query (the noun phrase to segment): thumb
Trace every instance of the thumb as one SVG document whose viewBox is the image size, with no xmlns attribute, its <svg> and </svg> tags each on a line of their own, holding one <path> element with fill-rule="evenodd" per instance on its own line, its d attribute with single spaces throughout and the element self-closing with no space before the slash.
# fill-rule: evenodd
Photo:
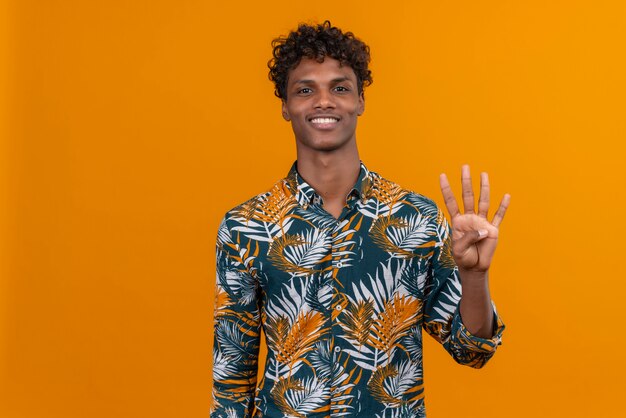
<svg viewBox="0 0 626 418">
<path fill-rule="evenodd" d="M 474 244 L 478 242 L 487 237 L 488 233 L 488 229 L 479 229 L 481 230 L 476 230 L 465 232 L 464 235 L 453 243 L 453 251 L 455 254 L 462 255 Z"/>
</svg>

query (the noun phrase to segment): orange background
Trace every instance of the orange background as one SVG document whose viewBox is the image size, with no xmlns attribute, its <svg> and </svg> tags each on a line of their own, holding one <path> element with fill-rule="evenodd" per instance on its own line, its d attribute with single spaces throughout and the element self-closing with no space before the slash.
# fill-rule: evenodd
<svg viewBox="0 0 626 418">
<path fill-rule="evenodd" d="M 295 157 L 294 140 L 266 74 L 271 40 L 301 22 L 327 19 L 365 40 L 372 48 L 374 83 L 366 92 L 366 108 L 357 133 L 362 158 L 371 170 L 443 203 L 438 188 L 438 173 L 448 172 L 458 195 L 460 166 L 469 162 L 474 172 L 489 171 L 496 199 L 510 191 L 512 201 L 491 275 L 492 294 L 508 328 L 497 356 L 481 371 L 459 366 L 430 338 L 425 339 L 425 379 L 429 417 L 626 417 L 623 411 L 624 365 L 623 261 L 626 106 L 626 3 L 619 1 L 336 2 L 88 1 L 5 1 L 0 24 L 2 142 L 0 157 L 0 414 L 2 418 L 107 417 L 207 417 L 210 392 L 215 233 L 223 212 L 268 187 L 285 175 Z"/>
</svg>

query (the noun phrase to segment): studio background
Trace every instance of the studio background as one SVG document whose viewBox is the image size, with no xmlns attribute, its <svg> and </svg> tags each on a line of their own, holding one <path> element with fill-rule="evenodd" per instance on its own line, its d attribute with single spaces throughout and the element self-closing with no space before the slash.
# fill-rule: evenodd
<svg viewBox="0 0 626 418">
<path fill-rule="evenodd" d="M 425 386 L 428 417 L 623 417 L 624 359 L 623 267 L 626 106 L 626 3 L 621 1 L 333 2 L 99 1 L 55 1 L 5 0 L 0 24 L 2 144 L 0 160 L 0 416 L 7 418 L 136 417 L 207 417 L 210 393 L 215 240 L 218 225 L 225 211 L 264 190 L 286 174 L 295 157 L 294 139 L 266 73 L 272 39 L 301 23 L 327 20 L 361 38 L 371 46 L 374 84 L 365 90 L 366 110 L 356 131 L 362 160 L 373 170 L 444 205 L 437 185 L 440 172 L 448 173 L 458 197 L 461 164 L 470 163 L 476 179 L 480 171 L 490 172 L 494 205 L 506 191 L 513 196 L 491 272 L 491 292 L 507 327 L 499 353 L 480 371 L 460 366 L 432 339 L 425 336 Z"/>
</svg>

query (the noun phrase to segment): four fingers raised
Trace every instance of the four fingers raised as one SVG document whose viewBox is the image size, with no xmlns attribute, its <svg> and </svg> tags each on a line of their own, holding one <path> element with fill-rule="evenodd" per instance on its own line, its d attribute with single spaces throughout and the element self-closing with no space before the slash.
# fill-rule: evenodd
<svg viewBox="0 0 626 418">
<path fill-rule="evenodd" d="M 462 186 L 462 196 L 464 208 L 464 213 L 469 214 L 474 213 L 474 195 L 471 180 L 470 169 L 468 165 L 463 165 L 461 178 Z M 452 191 L 448 180 L 446 174 L 440 174 L 440 186 L 446 207 L 451 218 L 453 218 L 460 214 L 459 207 Z M 487 219 L 490 203 L 490 190 L 488 174 L 483 172 L 480 179 L 480 193 L 478 205 L 478 215 Z M 505 193 L 491 223 L 498 228 L 503 219 L 510 202 L 510 195 Z"/>
</svg>

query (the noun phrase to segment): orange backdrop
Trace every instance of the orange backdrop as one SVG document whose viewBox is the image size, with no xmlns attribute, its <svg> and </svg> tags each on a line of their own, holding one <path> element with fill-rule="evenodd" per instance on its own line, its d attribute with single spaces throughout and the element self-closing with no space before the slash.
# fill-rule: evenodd
<svg viewBox="0 0 626 418">
<path fill-rule="evenodd" d="M 298 22 L 326 20 L 355 33 L 372 46 L 374 83 L 366 92 L 366 108 L 357 132 L 362 158 L 375 172 L 442 202 L 438 187 L 438 173 L 447 171 L 459 193 L 460 165 L 468 162 L 475 172 L 488 170 L 496 197 L 510 191 L 512 201 L 491 275 L 492 294 L 507 325 L 503 346 L 487 367 L 479 371 L 458 366 L 433 340 L 426 338 L 425 377 L 429 417 L 622 417 L 624 322 L 623 224 L 626 111 L 626 3 L 619 1 L 338 2 L 128 1 L 17 1 L 5 2 L 0 24 L 2 140 L 0 159 L 0 416 L 8 418 L 103 417 L 207 417 L 210 392 L 215 233 L 223 212 L 270 186 L 288 170 L 295 156 L 293 134 L 282 118 L 266 68 L 272 38 L 293 28 Z"/>
</svg>

